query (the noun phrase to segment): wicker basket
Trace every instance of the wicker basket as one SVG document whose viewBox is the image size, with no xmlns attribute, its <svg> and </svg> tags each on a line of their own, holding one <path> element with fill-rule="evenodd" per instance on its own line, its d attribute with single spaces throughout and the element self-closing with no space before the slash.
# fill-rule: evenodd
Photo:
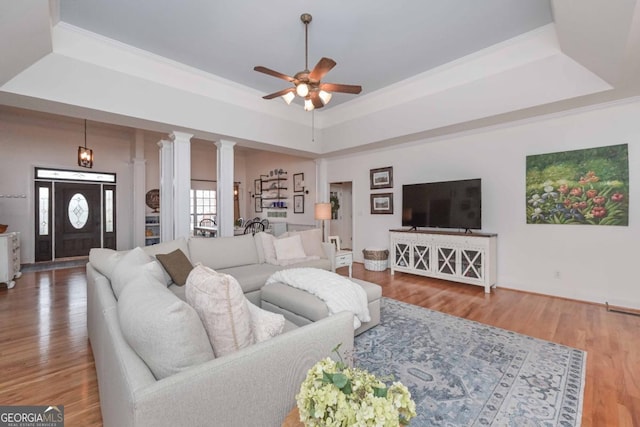
<svg viewBox="0 0 640 427">
<path fill-rule="evenodd" d="M 388 259 L 389 251 L 385 249 L 363 249 L 364 261 L 364 266 L 366 270 L 375 271 L 383 271 L 387 269 L 388 265 Z"/>
</svg>

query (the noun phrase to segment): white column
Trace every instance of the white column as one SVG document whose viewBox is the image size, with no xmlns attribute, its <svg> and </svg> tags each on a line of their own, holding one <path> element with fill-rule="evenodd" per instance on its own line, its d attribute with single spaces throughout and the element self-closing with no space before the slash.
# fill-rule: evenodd
<svg viewBox="0 0 640 427">
<path fill-rule="evenodd" d="M 217 214 L 218 236 L 234 236 L 234 231 L 234 148 L 235 142 L 229 141 L 221 140 L 215 143 L 217 147 Z"/>
<path fill-rule="evenodd" d="M 316 167 L 316 203 L 325 203 L 329 202 L 329 184 L 327 175 L 327 165 L 328 163 L 326 159 L 315 159 Z M 320 220 L 315 222 L 317 226 L 323 229 L 323 241 L 328 241 L 328 232 L 327 227 L 322 226 L 324 221 Z"/>
<path fill-rule="evenodd" d="M 325 202 L 329 202 L 329 184 L 327 174 L 327 165 L 328 163 L 326 159 L 315 159 L 316 167 L 316 192 L 317 198 L 316 202 L 322 203 Z"/>
<path fill-rule="evenodd" d="M 174 169 L 173 182 L 174 196 L 173 203 L 174 220 L 173 224 L 174 234 L 173 239 L 182 237 L 187 238 L 190 236 L 190 199 L 191 177 L 191 152 L 190 147 L 192 134 L 174 131 L 170 136 L 174 143 L 173 151 Z"/>
<path fill-rule="evenodd" d="M 146 161 L 144 157 L 144 131 L 137 129 L 135 135 L 135 140 L 132 152 L 133 176 L 133 201 L 132 205 L 133 225 L 133 234 L 132 239 L 133 246 L 145 246 L 145 216 L 146 206 L 145 202 L 146 190 Z"/>
<path fill-rule="evenodd" d="M 174 172 L 173 163 L 174 142 L 167 140 L 162 140 L 158 142 L 160 149 L 160 233 L 161 241 L 169 241 L 174 239 L 174 214 L 173 207 L 174 203 L 173 176 Z"/>
</svg>

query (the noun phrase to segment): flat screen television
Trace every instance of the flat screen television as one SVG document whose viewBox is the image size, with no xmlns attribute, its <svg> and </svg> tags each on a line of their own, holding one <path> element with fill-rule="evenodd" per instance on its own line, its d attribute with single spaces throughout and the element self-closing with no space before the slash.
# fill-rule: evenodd
<svg viewBox="0 0 640 427">
<path fill-rule="evenodd" d="M 464 180 L 426 183 L 403 185 L 402 212 L 402 226 L 421 227 L 468 229 L 481 229 L 481 178 Z"/>
</svg>

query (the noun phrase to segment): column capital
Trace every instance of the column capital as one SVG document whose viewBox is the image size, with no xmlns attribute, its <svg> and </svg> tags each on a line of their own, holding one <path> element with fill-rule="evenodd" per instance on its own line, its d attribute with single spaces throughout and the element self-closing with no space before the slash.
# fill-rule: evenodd
<svg viewBox="0 0 640 427">
<path fill-rule="evenodd" d="M 162 149 L 168 146 L 172 146 L 173 142 L 174 141 L 168 140 L 163 139 L 159 141 L 158 141 L 157 145 Z"/>
<path fill-rule="evenodd" d="M 190 142 L 190 140 L 193 136 L 193 134 L 177 131 L 173 131 L 169 136 L 170 139 L 175 142 Z"/>
<path fill-rule="evenodd" d="M 235 146 L 237 142 L 225 140 L 218 140 L 220 141 L 216 141 L 215 144 L 218 148 L 222 149 L 223 148 L 231 148 Z"/>
</svg>

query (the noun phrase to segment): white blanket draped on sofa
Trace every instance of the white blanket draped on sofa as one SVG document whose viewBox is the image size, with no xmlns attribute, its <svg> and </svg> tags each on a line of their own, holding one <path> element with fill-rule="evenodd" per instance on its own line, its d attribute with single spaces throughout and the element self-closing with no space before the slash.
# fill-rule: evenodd
<svg viewBox="0 0 640 427">
<path fill-rule="evenodd" d="M 312 268 L 295 268 L 278 271 L 267 279 L 266 285 L 279 282 L 311 293 L 326 303 L 330 315 L 343 311 L 349 311 L 354 313 L 354 329 L 360 328 L 362 322 L 371 321 L 366 293 L 362 287 L 346 278 L 337 274 L 324 270 Z"/>
</svg>

